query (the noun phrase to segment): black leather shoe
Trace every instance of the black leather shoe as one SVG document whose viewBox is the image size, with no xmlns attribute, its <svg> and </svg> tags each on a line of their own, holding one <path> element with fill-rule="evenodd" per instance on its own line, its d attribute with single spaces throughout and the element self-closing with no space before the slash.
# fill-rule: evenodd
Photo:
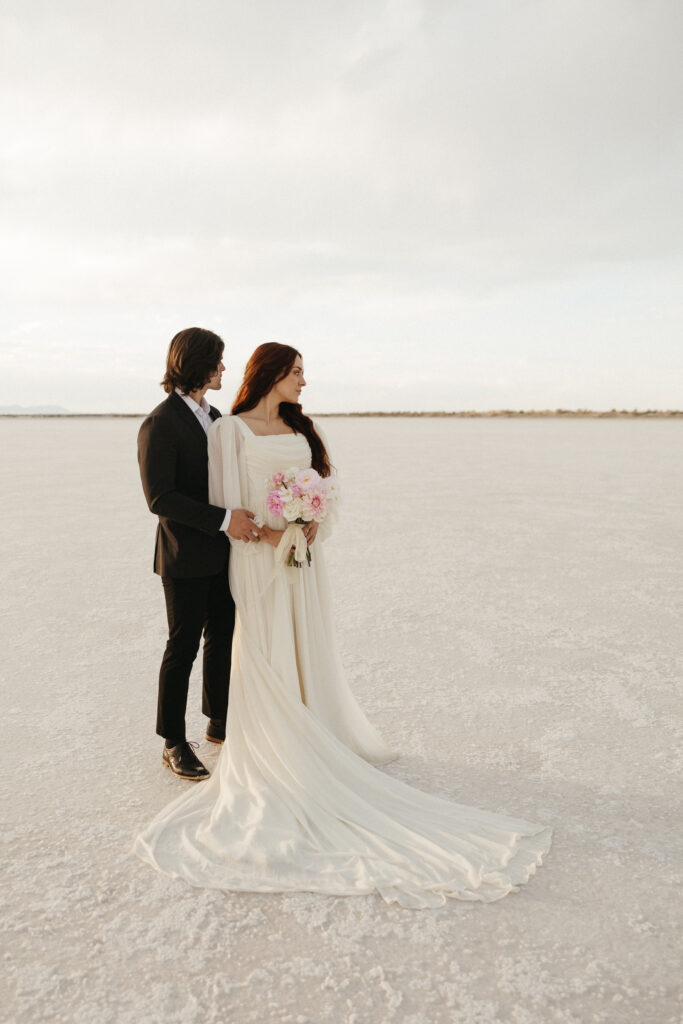
<svg viewBox="0 0 683 1024">
<path fill-rule="evenodd" d="M 210 773 L 196 756 L 193 749 L 197 744 L 185 741 L 172 747 L 164 746 L 162 758 L 164 764 L 168 766 L 173 774 L 181 778 L 193 781 L 199 781 L 210 777 Z"/>
<path fill-rule="evenodd" d="M 218 719 L 209 719 L 206 731 L 206 739 L 211 742 L 218 744 L 224 743 L 226 735 L 226 722 Z"/>
</svg>

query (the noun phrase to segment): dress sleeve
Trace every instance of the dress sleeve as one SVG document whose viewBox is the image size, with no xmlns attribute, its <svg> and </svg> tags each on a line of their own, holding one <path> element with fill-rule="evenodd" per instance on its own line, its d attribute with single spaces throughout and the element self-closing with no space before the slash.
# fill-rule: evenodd
<svg viewBox="0 0 683 1024">
<path fill-rule="evenodd" d="M 209 497 L 211 502 L 215 500 L 231 511 L 248 507 L 248 492 L 245 467 L 241 449 L 243 439 L 234 416 L 224 416 L 214 421 L 208 433 L 209 487 Z M 228 535 L 231 545 L 243 550 L 255 547 L 255 545 L 233 538 Z"/>
<path fill-rule="evenodd" d="M 331 473 L 331 477 L 335 483 L 337 497 L 331 501 L 328 507 L 328 512 L 324 520 L 320 523 L 316 539 L 322 541 L 326 541 L 334 530 L 338 517 L 339 492 L 338 477 L 335 469 L 333 468 Z M 327 437 L 318 422 L 314 422 L 315 428 L 321 439 L 327 452 L 331 464 L 333 461 Z"/>
</svg>

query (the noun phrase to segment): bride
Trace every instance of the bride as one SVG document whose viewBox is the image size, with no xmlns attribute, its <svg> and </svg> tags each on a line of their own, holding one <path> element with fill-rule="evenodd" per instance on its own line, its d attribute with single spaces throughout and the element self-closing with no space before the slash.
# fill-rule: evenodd
<svg viewBox="0 0 683 1024">
<path fill-rule="evenodd" d="M 135 840 L 134 852 L 161 872 L 200 887 L 265 892 L 307 891 L 348 896 L 377 892 L 387 901 L 414 908 L 439 906 L 448 897 L 489 902 L 501 898 L 529 879 L 551 845 L 549 828 L 448 801 L 410 787 L 375 767 L 392 759 L 392 752 L 363 714 L 347 684 L 336 648 L 331 597 L 322 544 L 333 526 L 333 512 L 319 524 L 304 526 L 312 563 L 298 569 L 276 566 L 275 552 L 286 524 L 266 509 L 267 480 L 280 470 L 314 468 L 325 478 L 332 472 L 326 441 L 298 402 L 305 383 L 302 356 L 290 346 L 271 343 L 259 346 L 250 359 L 230 416 L 215 420 L 209 435 L 209 495 L 211 503 L 228 508 L 249 508 L 263 525 L 260 542 L 231 540 L 230 587 L 237 609 L 226 739 L 212 777 L 168 805 Z"/>
</svg>

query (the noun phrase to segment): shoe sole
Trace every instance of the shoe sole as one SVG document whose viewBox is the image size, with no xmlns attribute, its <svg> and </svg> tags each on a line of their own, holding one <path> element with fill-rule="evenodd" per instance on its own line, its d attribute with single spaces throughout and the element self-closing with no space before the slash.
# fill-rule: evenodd
<svg viewBox="0 0 683 1024">
<path fill-rule="evenodd" d="M 210 778 L 210 773 L 205 776 L 192 776 L 184 775 L 178 772 L 174 771 L 169 763 L 162 757 L 162 762 L 171 772 L 176 777 L 189 781 L 197 782 L 206 780 L 206 779 Z"/>
<path fill-rule="evenodd" d="M 212 736 L 207 733 L 205 737 L 207 741 L 217 744 L 221 745 L 225 742 L 224 739 L 220 739 Z"/>
</svg>

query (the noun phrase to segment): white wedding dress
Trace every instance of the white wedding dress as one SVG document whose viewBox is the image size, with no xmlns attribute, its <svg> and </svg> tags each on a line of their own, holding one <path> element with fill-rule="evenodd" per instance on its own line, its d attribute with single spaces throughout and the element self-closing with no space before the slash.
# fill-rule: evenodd
<svg viewBox="0 0 683 1024">
<path fill-rule="evenodd" d="M 332 514 L 321 524 L 309 567 L 274 570 L 274 547 L 231 540 L 230 585 L 237 609 L 226 739 L 212 777 L 187 789 L 149 824 L 133 845 L 135 852 L 161 872 L 199 887 L 264 892 L 303 891 L 342 895 L 378 893 L 387 901 L 413 908 L 436 907 L 448 897 L 485 901 L 498 900 L 529 879 L 551 845 L 549 828 L 431 796 L 382 772 L 375 765 L 393 759 L 391 751 L 361 711 L 346 682 L 336 649 L 331 598 L 322 543 L 332 524 Z M 280 530 L 285 522 L 270 515 L 265 508 L 266 480 L 279 470 L 310 467 L 310 449 L 303 435 L 256 436 L 238 416 L 217 419 L 209 433 L 210 501 L 222 507 L 249 509 Z"/>
</svg>

